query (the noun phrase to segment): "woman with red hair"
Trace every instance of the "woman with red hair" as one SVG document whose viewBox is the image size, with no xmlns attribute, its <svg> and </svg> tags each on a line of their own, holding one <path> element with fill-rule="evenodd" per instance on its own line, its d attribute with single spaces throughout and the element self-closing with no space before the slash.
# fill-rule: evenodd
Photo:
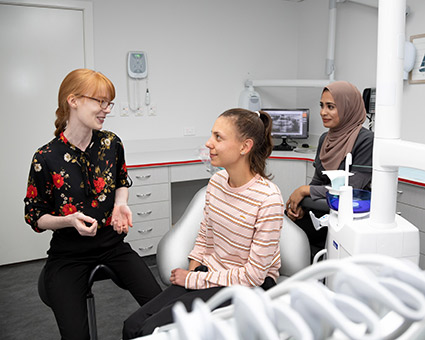
<svg viewBox="0 0 425 340">
<path fill-rule="evenodd" d="M 31 165 L 25 202 L 25 220 L 36 232 L 53 231 L 48 257 L 44 270 L 44 284 L 47 296 L 58 324 L 62 339 L 72 339 L 81 340 L 90 338 L 87 317 L 86 294 L 88 290 L 89 274 L 96 265 L 101 263 L 110 267 L 141 306 L 160 293 L 161 289 L 144 261 L 123 239 L 132 225 L 132 214 L 127 204 L 129 184 L 125 162 L 123 145 L 118 136 L 111 132 L 102 130 L 103 123 L 113 106 L 112 100 L 115 96 L 115 89 L 111 81 L 101 73 L 86 69 L 78 69 L 69 73 L 62 82 L 59 90 L 55 138 L 35 152 Z"/>
</svg>

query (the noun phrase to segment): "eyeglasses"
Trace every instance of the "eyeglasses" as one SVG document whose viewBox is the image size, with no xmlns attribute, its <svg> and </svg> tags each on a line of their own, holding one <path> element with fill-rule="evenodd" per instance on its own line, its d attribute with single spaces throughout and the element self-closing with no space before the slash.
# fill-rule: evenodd
<svg viewBox="0 0 425 340">
<path fill-rule="evenodd" d="M 98 99 L 96 98 L 83 95 L 80 95 L 80 97 L 82 97 L 94 100 L 98 102 L 99 102 L 101 109 L 105 110 L 105 109 L 109 108 L 111 111 L 115 103 L 109 101 Z"/>
</svg>

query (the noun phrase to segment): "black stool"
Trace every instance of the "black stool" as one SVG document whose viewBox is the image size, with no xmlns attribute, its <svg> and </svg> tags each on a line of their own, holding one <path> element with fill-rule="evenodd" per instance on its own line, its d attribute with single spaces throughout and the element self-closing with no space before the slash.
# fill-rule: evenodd
<svg viewBox="0 0 425 340">
<path fill-rule="evenodd" d="M 90 336 L 90 340 L 97 340 L 97 330 L 96 317 L 94 295 L 92 292 L 92 287 L 94 282 L 103 280 L 110 279 L 119 287 L 123 289 L 126 289 L 124 285 L 118 278 L 111 268 L 103 264 L 99 264 L 92 270 L 89 276 L 88 285 L 88 292 L 86 296 L 88 315 L 88 320 Z M 46 293 L 46 288 L 44 282 L 45 270 L 44 266 L 39 276 L 38 285 L 38 289 L 39 295 L 41 299 L 47 306 L 51 306 Z"/>
</svg>

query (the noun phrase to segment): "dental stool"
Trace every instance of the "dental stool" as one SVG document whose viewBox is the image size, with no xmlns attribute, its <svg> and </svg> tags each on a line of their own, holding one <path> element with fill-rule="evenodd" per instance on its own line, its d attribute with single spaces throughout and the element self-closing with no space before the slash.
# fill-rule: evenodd
<svg viewBox="0 0 425 340">
<path fill-rule="evenodd" d="M 88 320 L 90 336 L 90 340 L 97 340 L 97 328 L 96 319 L 95 304 L 94 295 L 92 291 L 92 287 L 94 282 L 103 280 L 110 279 L 119 287 L 126 290 L 124 285 L 115 274 L 112 269 L 107 266 L 103 264 L 98 264 L 90 273 L 88 283 L 88 291 L 86 296 L 88 315 Z M 46 293 L 46 288 L 44 282 L 45 268 L 44 266 L 39 276 L 38 285 L 38 289 L 39 295 L 41 299 L 46 305 L 50 307 L 51 305 Z"/>
</svg>

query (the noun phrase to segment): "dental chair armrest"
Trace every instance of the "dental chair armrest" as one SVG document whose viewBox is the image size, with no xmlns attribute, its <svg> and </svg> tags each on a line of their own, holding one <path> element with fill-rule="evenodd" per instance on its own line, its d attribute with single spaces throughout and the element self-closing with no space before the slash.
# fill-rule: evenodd
<svg viewBox="0 0 425 340">
<path fill-rule="evenodd" d="M 301 206 L 305 209 L 310 210 L 322 211 L 326 213 L 330 210 L 326 200 L 325 198 L 321 198 L 316 200 L 313 200 L 310 196 L 306 196 L 301 202 Z"/>
<path fill-rule="evenodd" d="M 280 276 L 279 281 L 283 280 L 286 277 L 291 276 L 302 269 L 310 265 L 311 261 L 311 256 L 310 245 L 307 236 L 303 230 L 286 216 L 285 215 L 281 232 L 280 244 L 281 266 L 279 270 Z"/>
<path fill-rule="evenodd" d="M 193 249 L 203 216 L 205 201 L 205 196 L 207 187 L 205 186 L 198 191 L 192 199 L 181 218 L 177 222 L 162 238 L 158 245 L 156 258 L 159 274 L 162 282 L 167 285 L 171 284 L 169 280 L 172 269 L 179 268 L 187 269 L 189 263 L 188 256 L 192 249 Z"/>
</svg>

